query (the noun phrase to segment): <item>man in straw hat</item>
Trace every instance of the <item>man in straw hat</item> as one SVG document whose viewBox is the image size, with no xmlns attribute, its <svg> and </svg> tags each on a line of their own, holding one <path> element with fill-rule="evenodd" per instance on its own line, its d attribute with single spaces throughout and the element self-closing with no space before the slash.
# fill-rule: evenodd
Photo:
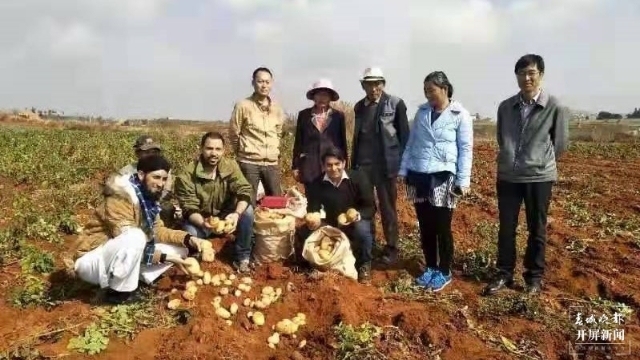
<svg viewBox="0 0 640 360">
<path fill-rule="evenodd" d="M 311 89 L 306 94 L 307 99 L 312 100 L 314 104 L 298 113 L 292 160 L 292 167 L 294 178 L 304 185 L 306 193 L 310 184 L 323 173 L 321 155 L 328 149 L 336 146 L 343 154 L 347 154 L 346 126 L 344 113 L 332 107 L 331 102 L 339 101 L 339 95 L 329 79 L 320 79 L 313 84 Z"/>
<path fill-rule="evenodd" d="M 376 67 L 366 68 L 360 81 L 366 96 L 355 104 L 354 108 L 355 116 L 355 124 L 351 162 L 353 169 L 359 169 L 368 175 L 375 188 L 378 199 L 386 245 L 382 260 L 384 264 L 391 265 L 397 261 L 398 253 L 398 224 L 396 207 L 397 193 L 397 177 L 403 152 L 409 136 L 409 128 L 406 105 L 401 98 L 389 94 L 384 91 L 386 80 L 381 69 Z"/>
</svg>

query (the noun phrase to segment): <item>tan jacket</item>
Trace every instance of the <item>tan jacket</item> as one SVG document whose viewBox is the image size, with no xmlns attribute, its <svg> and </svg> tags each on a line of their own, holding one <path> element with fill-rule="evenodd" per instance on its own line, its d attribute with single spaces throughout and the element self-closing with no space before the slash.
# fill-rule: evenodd
<svg viewBox="0 0 640 360">
<path fill-rule="evenodd" d="M 270 104 L 268 109 L 262 110 L 255 100 L 253 95 L 236 103 L 231 118 L 229 136 L 232 147 L 238 161 L 248 163 L 263 165 L 274 165 L 278 163 L 280 155 L 280 141 L 282 137 L 285 117 L 283 109 L 276 103 L 270 100 Z"/>
<path fill-rule="evenodd" d="M 78 237 L 73 247 L 74 259 L 78 258 L 120 234 L 125 227 L 133 226 L 142 228 L 143 222 L 140 205 L 133 186 L 128 180 L 128 176 L 114 174 L 108 178 L 103 189 L 103 200 L 95 209 L 93 217 L 86 225 L 83 231 Z M 158 215 L 155 221 L 154 227 L 157 241 L 163 243 L 182 244 L 188 232 L 166 228 Z"/>
</svg>

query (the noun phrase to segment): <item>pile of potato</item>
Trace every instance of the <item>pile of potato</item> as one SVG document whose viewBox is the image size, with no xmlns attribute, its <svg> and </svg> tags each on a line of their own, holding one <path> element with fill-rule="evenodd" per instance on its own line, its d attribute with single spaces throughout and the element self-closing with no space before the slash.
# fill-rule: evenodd
<svg viewBox="0 0 640 360">
<path fill-rule="evenodd" d="M 226 274 L 222 273 L 213 275 L 208 271 L 202 271 L 197 261 L 192 258 L 187 258 L 192 260 L 185 260 L 190 273 L 199 278 L 195 280 L 189 280 L 186 284 L 181 296 L 184 300 L 193 301 L 198 291 L 198 286 L 211 285 L 219 287 L 218 294 L 211 303 L 215 310 L 215 314 L 226 322 L 229 327 L 233 324 L 233 318 L 238 315 L 240 307 L 240 301 L 231 303 L 227 308 L 222 305 L 223 297 L 230 296 L 241 298 L 243 293 L 247 293 L 252 289 L 253 281 L 249 276 L 239 278 L 234 274 Z M 250 310 L 246 316 L 257 326 L 265 326 L 266 316 L 261 310 L 266 309 L 281 298 L 284 290 L 280 287 L 264 286 L 255 298 L 246 297 L 241 304 Z M 272 328 L 275 332 L 268 338 L 267 343 L 270 348 L 275 349 L 280 342 L 280 335 L 289 336 L 295 339 L 299 327 L 306 325 L 306 314 L 299 313 L 291 319 L 283 319 L 276 323 Z M 180 307 L 182 303 L 182 299 L 176 298 L 168 302 L 167 307 L 174 310 Z M 301 349 L 307 343 L 303 339 L 298 345 Z M 179 293 L 177 289 L 172 289 L 171 294 Z M 287 287 L 288 291 L 292 290 Z"/>
<path fill-rule="evenodd" d="M 339 243 L 339 239 L 335 239 L 331 237 L 326 235 L 322 235 L 320 239 L 319 244 L 314 247 L 314 251 L 318 254 L 321 259 L 325 261 L 329 261 L 335 248 Z"/>
<path fill-rule="evenodd" d="M 273 211 L 267 208 L 260 208 L 255 211 L 255 215 L 256 219 L 265 221 L 268 220 L 280 220 L 285 218 L 285 215 L 276 211 Z"/>
<path fill-rule="evenodd" d="M 294 318 L 290 319 L 284 319 L 278 322 L 274 327 L 275 332 L 267 339 L 268 346 L 273 349 L 275 349 L 275 347 L 280 341 L 280 334 L 290 336 L 295 339 L 296 337 L 295 333 L 297 332 L 299 327 L 306 325 L 306 315 L 302 313 L 298 313 Z M 302 340 L 299 345 L 300 348 L 304 347 L 307 341 Z"/>
<path fill-rule="evenodd" d="M 232 223 L 220 218 L 216 217 L 210 217 L 206 219 L 208 224 L 212 229 L 213 233 L 218 235 L 223 234 L 228 234 L 234 231 L 235 229 Z"/>
<path fill-rule="evenodd" d="M 360 217 L 360 216 L 359 212 L 355 209 L 354 208 L 350 208 L 346 212 L 339 215 L 337 219 L 338 224 L 344 226 L 352 224 L 354 222 L 359 221 Z"/>
</svg>

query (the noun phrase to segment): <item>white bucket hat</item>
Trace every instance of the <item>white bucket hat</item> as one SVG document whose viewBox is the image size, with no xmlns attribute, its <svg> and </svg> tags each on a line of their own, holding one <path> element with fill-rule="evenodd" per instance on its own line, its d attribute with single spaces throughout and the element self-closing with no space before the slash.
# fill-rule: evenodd
<svg viewBox="0 0 640 360">
<path fill-rule="evenodd" d="M 313 100 L 314 93 L 318 90 L 328 90 L 331 95 L 331 101 L 337 101 L 339 98 L 339 94 L 334 89 L 331 81 L 327 79 L 320 79 L 313 84 L 311 89 L 307 92 L 306 96 L 308 100 Z"/>
<path fill-rule="evenodd" d="M 361 82 L 372 81 L 385 81 L 384 75 L 382 71 L 379 67 L 370 67 L 365 69 L 362 77 L 360 80 Z"/>
</svg>

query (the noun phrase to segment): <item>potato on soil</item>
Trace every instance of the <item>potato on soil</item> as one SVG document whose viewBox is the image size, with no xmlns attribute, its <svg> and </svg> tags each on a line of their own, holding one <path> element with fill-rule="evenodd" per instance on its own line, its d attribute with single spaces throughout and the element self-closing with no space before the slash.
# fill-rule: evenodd
<svg viewBox="0 0 640 360">
<path fill-rule="evenodd" d="M 169 301 L 167 305 L 168 309 L 170 309 L 174 310 L 178 308 L 181 304 L 181 300 L 179 299 L 174 299 L 170 301 Z"/>
<path fill-rule="evenodd" d="M 228 319 L 231 317 L 231 313 L 223 307 L 220 307 L 216 309 L 216 315 L 224 319 Z"/>
<path fill-rule="evenodd" d="M 252 280 L 250 277 L 243 277 L 241 280 L 242 283 L 249 285 L 251 285 L 253 281 Z"/>
<path fill-rule="evenodd" d="M 236 290 L 234 293 L 234 294 L 236 297 L 240 297 L 242 294 L 243 293 L 239 290 Z"/>
<path fill-rule="evenodd" d="M 243 303 L 243 304 L 245 307 L 249 307 L 251 303 L 251 300 L 248 298 L 246 298 Z"/>
<path fill-rule="evenodd" d="M 222 283 L 227 286 L 230 286 L 234 283 L 230 280 L 226 280 Z"/>
<path fill-rule="evenodd" d="M 276 331 L 283 334 L 290 335 L 294 334 L 298 329 L 298 324 L 297 324 L 289 319 L 285 319 L 283 320 L 282 320 L 276 324 Z"/>
<path fill-rule="evenodd" d="M 264 295 L 269 295 L 273 293 L 274 291 L 273 287 L 269 286 L 267 286 L 263 288 L 261 293 Z"/>
<path fill-rule="evenodd" d="M 182 293 L 183 298 L 189 301 L 193 301 L 195 298 L 197 290 L 197 287 L 191 287 L 186 290 Z"/>
<path fill-rule="evenodd" d="M 261 301 L 256 301 L 254 304 L 255 308 L 259 309 L 263 309 L 267 308 L 268 305 L 265 304 Z"/>
<path fill-rule="evenodd" d="M 275 345 L 276 345 L 279 343 L 280 339 L 280 337 L 278 333 L 276 332 L 277 333 L 273 333 L 268 339 L 268 343 Z"/>
<path fill-rule="evenodd" d="M 215 251 L 211 248 L 203 248 L 202 251 L 202 261 L 205 262 L 213 262 L 215 259 Z"/>
<path fill-rule="evenodd" d="M 236 314 L 238 310 L 238 305 L 235 303 L 234 303 L 230 305 L 229 312 L 232 314 Z"/>
<path fill-rule="evenodd" d="M 200 286 L 204 284 L 203 280 L 201 279 L 199 279 L 196 281 L 197 285 L 201 285 Z"/>
<path fill-rule="evenodd" d="M 224 287 L 220 289 L 219 292 L 220 295 L 228 295 L 229 291 L 229 289 L 225 287 Z"/>
<path fill-rule="evenodd" d="M 209 285 L 211 282 L 211 274 L 207 271 L 205 271 L 204 275 L 202 280 L 205 285 Z"/>
<path fill-rule="evenodd" d="M 185 285 L 185 290 L 190 288 L 193 287 L 197 287 L 196 284 L 197 284 L 196 281 L 190 280 L 191 281 L 187 281 L 187 283 Z"/>
<path fill-rule="evenodd" d="M 265 322 L 265 317 L 263 313 L 261 312 L 255 312 L 254 314 L 253 312 L 252 320 L 255 325 L 259 326 L 263 326 Z"/>
</svg>

